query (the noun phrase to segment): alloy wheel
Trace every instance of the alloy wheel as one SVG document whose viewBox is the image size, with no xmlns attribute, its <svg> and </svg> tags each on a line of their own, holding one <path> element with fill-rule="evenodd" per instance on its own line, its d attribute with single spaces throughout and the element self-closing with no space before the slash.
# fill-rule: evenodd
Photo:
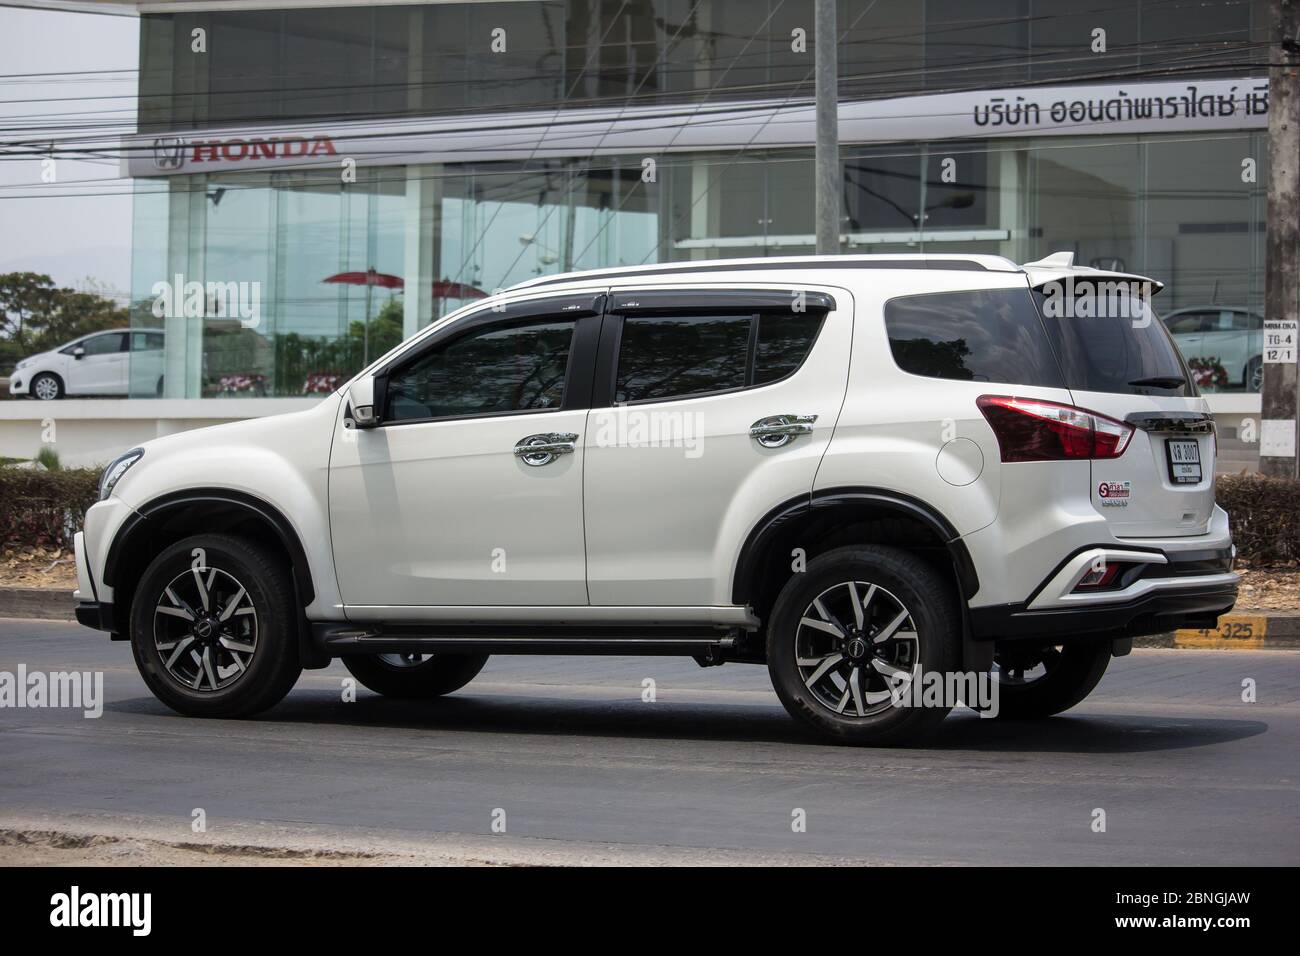
<svg viewBox="0 0 1300 956">
<path fill-rule="evenodd" d="M 799 621 L 795 644 L 796 662 L 801 680 L 818 703 L 840 716 L 868 717 L 892 708 L 896 695 L 905 695 L 920 669 L 920 644 L 912 614 L 899 598 L 884 588 L 868 582 L 849 581 L 827 588 L 808 605 Z"/>
<path fill-rule="evenodd" d="M 174 578 L 163 591 L 154 613 L 154 640 L 164 669 L 171 678 L 191 690 L 211 692 L 229 687 L 244 675 L 257 650 L 258 633 L 256 608 L 245 587 L 230 573 L 218 568 L 194 566 Z"/>
<path fill-rule="evenodd" d="M 37 378 L 33 386 L 36 397 L 40 400 L 52 400 L 57 399 L 59 391 L 58 384 L 56 380 L 49 376 L 42 376 Z"/>
</svg>

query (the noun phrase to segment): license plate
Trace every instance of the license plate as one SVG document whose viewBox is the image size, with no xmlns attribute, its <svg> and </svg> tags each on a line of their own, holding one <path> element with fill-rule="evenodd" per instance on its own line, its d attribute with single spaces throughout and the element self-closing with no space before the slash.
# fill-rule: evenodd
<svg viewBox="0 0 1300 956">
<path fill-rule="evenodd" d="M 1166 442 L 1167 457 L 1169 464 L 1171 481 L 1176 484 L 1199 484 L 1202 480 L 1202 468 L 1199 449 L 1199 442 L 1195 440 L 1175 440 L 1171 439 Z"/>
</svg>

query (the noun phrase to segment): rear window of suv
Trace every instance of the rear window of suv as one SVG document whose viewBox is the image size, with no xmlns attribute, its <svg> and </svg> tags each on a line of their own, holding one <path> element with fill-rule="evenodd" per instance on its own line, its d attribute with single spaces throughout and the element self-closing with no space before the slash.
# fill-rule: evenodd
<svg viewBox="0 0 1300 956">
<path fill-rule="evenodd" d="M 1126 282 L 1076 282 L 1052 284 L 1034 291 L 1033 296 L 1060 362 L 1067 386 L 1072 390 L 1128 394 L 1197 395 L 1176 344 L 1164 323 L 1155 315 L 1147 299 Z"/>
<path fill-rule="evenodd" d="M 1045 330 L 1027 291 L 1011 289 L 935 293 L 895 298 L 886 303 L 884 311 L 887 334 L 894 360 L 903 371 L 917 375 L 944 379 L 1056 387 L 1065 385 Z"/>
</svg>

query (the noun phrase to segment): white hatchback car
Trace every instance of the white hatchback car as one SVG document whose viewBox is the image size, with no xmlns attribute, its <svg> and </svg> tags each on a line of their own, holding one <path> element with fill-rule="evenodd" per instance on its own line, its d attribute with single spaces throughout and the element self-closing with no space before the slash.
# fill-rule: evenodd
<svg viewBox="0 0 1300 956">
<path fill-rule="evenodd" d="M 10 379 L 10 394 L 17 396 L 30 396 L 42 401 L 81 395 L 125 396 L 131 392 L 132 381 L 151 394 L 161 394 L 163 385 L 164 351 L 164 332 L 160 329 L 116 329 L 86 335 L 55 349 L 19 360 Z"/>
<path fill-rule="evenodd" d="M 366 687 L 396 697 L 432 697 L 464 687 L 492 654 L 685 654 L 702 664 L 763 663 L 786 709 L 833 740 L 896 743 L 935 726 L 953 704 L 907 693 L 932 675 L 995 675 L 1001 717 L 1038 718 L 1078 704 L 1135 637 L 1186 625 L 1209 626 L 1234 603 L 1238 585 L 1227 515 L 1214 503 L 1214 424 L 1163 324 L 1150 318 L 1146 279 L 1079 268 L 1060 256 L 1022 267 L 1000 257 L 951 255 L 765 259 L 683 263 L 540 278 L 450 314 L 384 356 L 311 410 L 171 435 L 131 450 L 110 465 L 76 542 L 80 621 L 130 641 L 140 673 L 157 697 L 185 715 L 243 716 L 275 705 L 305 669 L 339 658 Z M 1066 279 L 1077 293 L 1100 281 L 1125 290 L 1122 317 L 1054 318 L 1050 290 Z"/>
</svg>

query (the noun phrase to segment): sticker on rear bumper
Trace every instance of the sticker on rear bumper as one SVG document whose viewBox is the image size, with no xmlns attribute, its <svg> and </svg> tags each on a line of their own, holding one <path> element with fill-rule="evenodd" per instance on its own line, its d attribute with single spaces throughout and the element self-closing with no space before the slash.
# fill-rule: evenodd
<svg viewBox="0 0 1300 956">
<path fill-rule="evenodd" d="M 1127 507 L 1131 496 L 1131 481 L 1104 481 L 1098 484 L 1097 493 L 1102 507 L 1111 507 L 1120 508 Z"/>
</svg>

